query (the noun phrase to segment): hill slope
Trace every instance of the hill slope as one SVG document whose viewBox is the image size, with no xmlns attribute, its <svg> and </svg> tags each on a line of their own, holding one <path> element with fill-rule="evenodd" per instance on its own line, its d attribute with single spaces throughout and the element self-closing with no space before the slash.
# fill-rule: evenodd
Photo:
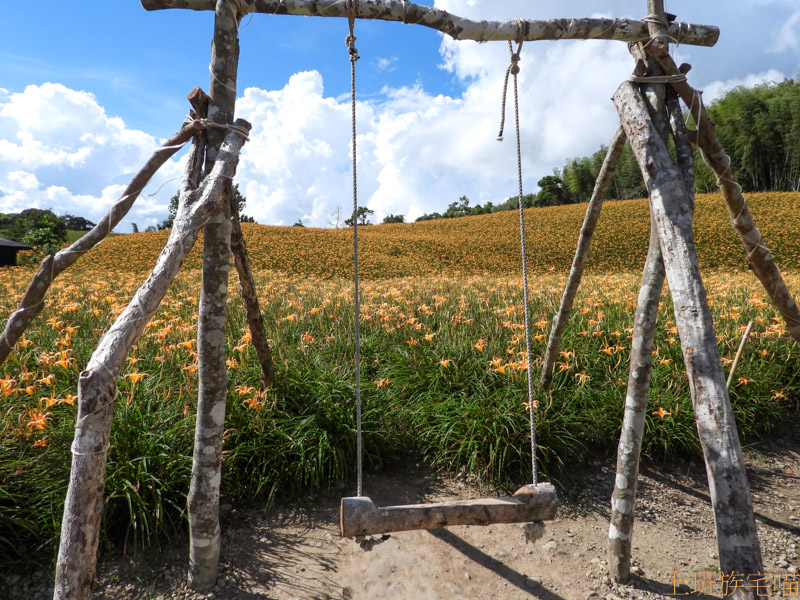
<svg viewBox="0 0 800 600">
<path fill-rule="evenodd" d="M 519 213 L 512 211 L 487 215 L 414 223 L 359 227 L 360 274 L 365 278 L 376 278 L 448 273 L 514 273 L 520 271 Z M 254 269 L 326 277 L 350 277 L 352 273 L 352 234 L 350 229 L 323 229 L 242 224 Z M 606 202 L 594 238 L 588 269 L 597 272 L 620 272 L 639 271 L 642 267 L 648 246 L 649 226 L 646 200 Z M 533 272 L 568 271 L 586 208 L 584 204 L 525 210 L 529 267 Z M 749 207 L 780 267 L 785 270 L 800 269 L 800 193 L 767 192 L 749 194 Z M 723 202 L 717 194 L 698 195 L 695 228 L 698 252 L 702 268 L 746 270 L 747 262 L 741 243 L 731 227 Z M 129 271 L 147 271 L 152 267 L 169 232 L 157 232 L 126 235 L 108 239 L 75 265 L 80 269 L 109 269 Z M 186 263 L 187 268 L 200 268 L 202 244 L 197 244 Z"/>
</svg>

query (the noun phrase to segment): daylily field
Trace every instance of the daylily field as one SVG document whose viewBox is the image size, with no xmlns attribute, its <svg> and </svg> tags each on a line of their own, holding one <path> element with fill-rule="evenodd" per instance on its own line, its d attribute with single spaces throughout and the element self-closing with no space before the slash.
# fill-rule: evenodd
<svg viewBox="0 0 800 600">
<path fill-rule="evenodd" d="M 359 228 L 362 305 L 362 386 L 367 469 L 380 470 L 413 454 L 447 470 L 465 470 L 508 487 L 523 480 L 529 467 L 526 367 L 529 358 L 537 373 L 570 263 L 586 205 L 527 210 L 532 322 L 532 357 L 525 354 L 517 213 L 512 212 L 458 219 Z M 236 274 L 231 275 L 228 336 L 229 396 L 222 493 L 229 499 L 262 502 L 308 496 L 350 477 L 354 467 L 352 231 L 243 225 L 277 368 L 276 384 L 264 391 L 237 292 Z M 46 308 L 0 370 L 0 552 L 8 565 L 52 560 L 68 474 L 78 378 L 97 342 L 143 281 L 166 237 L 166 233 L 147 233 L 109 238 L 53 283 Z M 196 318 L 199 281 L 199 243 L 160 309 L 131 354 L 120 380 L 107 476 L 105 531 L 107 544 L 149 544 L 182 529 L 189 478 L 197 387 Z M 594 237 L 592 256 L 565 338 L 552 389 L 545 394 L 535 384 L 539 451 L 544 470 L 557 481 L 560 467 L 596 453 L 614 453 L 621 420 L 638 283 L 649 232 L 645 201 L 608 202 Z M 737 422 L 745 439 L 770 431 L 781 420 L 797 418 L 800 395 L 800 354 L 752 273 L 719 197 L 698 196 L 696 236 L 724 367 L 727 372 L 748 320 L 756 323 L 730 391 Z M 662 303 L 644 452 L 656 461 L 699 452 L 692 407 L 667 290 Z M 750 208 L 795 297 L 800 296 L 800 193 L 760 193 L 748 197 Z M 34 271 L 29 267 L 0 269 L 0 324 L 15 308 Z"/>
</svg>

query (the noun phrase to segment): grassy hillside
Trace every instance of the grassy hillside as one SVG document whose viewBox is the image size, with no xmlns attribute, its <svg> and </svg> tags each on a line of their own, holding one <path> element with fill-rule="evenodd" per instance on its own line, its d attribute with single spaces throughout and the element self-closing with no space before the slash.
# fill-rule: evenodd
<svg viewBox="0 0 800 600">
<path fill-rule="evenodd" d="M 417 223 L 384 225 L 359 228 L 361 275 L 367 279 L 447 273 L 478 274 L 482 273 L 511 274 L 520 270 L 520 250 L 517 212 L 511 212 Z M 350 229 L 322 229 L 243 224 L 253 268 L 274 270 L 290 274 L 349 277 L 352 272 L 352 235 Z M 594 272 L 627 272 L 641 270 L 647 249 L 649 232 L 647 200 L 606 202 L 594 239 L 588 269 Z M 586 204 L 526 210 L 526 226 L 530 267 L 534 272 L 569 271 Z M 800 269 L 800 193 L 768 192 L 748 195 L 750 209 L 781 269 Z M 695 228 L 699 255 L 702 267 L 745 270 L 747 266 L 741 243 L 729 223 L 727 212 L 719 194 L 698 195 Z M 120 236 L 108 240 L 81 260 L 75 267 L 85 269 L 108 268 L 143 272 L 150 270 L 169 232 L 155 232 Z M 199 268 L 201 257 L 199 243 L 187 261 L 189 268 Z"/>
</svg>

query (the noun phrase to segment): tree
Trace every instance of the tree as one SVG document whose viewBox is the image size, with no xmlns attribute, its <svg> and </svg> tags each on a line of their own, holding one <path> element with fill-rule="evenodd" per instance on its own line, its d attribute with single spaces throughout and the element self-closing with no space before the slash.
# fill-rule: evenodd
<svg viewBox="0 0 800 600">
<path fill-rule="evenodd" d="M 157 226 L 158 230 L 172 229 L 172 227 L 175 216 L 177 214 L 179 197 L 177 192 L 170 200 L 170 203 L 168 208 L 169 216 Z M 237 184 L 235 184 L 233 188 L 233 194 L 238 204 L 239 214 L 240 214 L 239 221 L 244 222 L 255 223 L 255 219 L 253 217 L 243 214 L 243 211 L 246 204 L 246 197 L 241 193 Z"/>
<path fill-rule="evenodd" d="M 3 236 L 11 240 L 26 243 L 22 239 L 27 235 L 39 229 L 49 230 L 56 243 L 62 243 L 66 241 L 67 235 L 67 228 L 63 220 L 48 209 L 31 208 L 18 213 L 0 215 L 0 227 L 3 231 Z M 38 234 L 40 239 L 44 239 L 44 234 Z"/>
<path fill-rule="evenodd" d="M 371 225 L 369 218 L 374 215 L 374 211 L 366 207 L 359 207 L 356 214 L 358 219 L 358 225 Z M 345 225 L 352 227 L 354 224 L 353 218 L 352 216 L 345 221 Z"/>
<path fill-rule="evenodd" d="M 22 243 L 26 244 L 32 247 L 39 253 L 47 255 L 54 254 L 60 249 L 61 241 L 55 234 L 51 228 L 45 227 L 41 227 L 28 232 L 22 238 Z"/>
<path fill-rule="evenodd" d="M 132 233 L 139 233 L 139 229 L 137 224 L 134 222 L 132 222 Z"/>
<path fill-rule="evenodd" d="M 420 222 L 432 220 L 437 220 L 442 218 L 441 214 L 437 212 L 429 213 L 431 214 L 426 213 L 416 219 L 415 222 Z"/>
<path fill-rule="evenodd" d="M 298 219 L 293 225 L 293 227 L 305 227 L 305 226 L 302 221 L 302 219 Z"/>
<path fill-rule="evenodd" d="M 557 176 L 554 175 L 550 176 L 546 176 L 539 180 L 538 184 L 541 189 L 535 200 L 535 206 L 539 207 L 550 206 L 557 206 L 565 203 L 568 198 L 568 193 L 564 188 L 562 179 Z"/>
<path fill-rule="evenodd" d="M 444 218 L 454 218 L 468 216 L 470 212 L 469 201 L 466 195 L 462 195 L 459 200 L 450 204 L 442 216 Z"/>
<path fill-rule="evenodd" d="M 332 211 L 330 222 L 329 220 L 329 225 L 337 229 L 341 227 L 341 217 L 342 209 L 341 205 L 337 205 L 333 212 Z"/>
<path fill-rule="evenodd" d="M 588 157 L 576 158 L 568 160 L 563 170 L 562 175 L 563 186 L 569 198 L 570 203 L 588 202 L 591 197 L 599 168 L 594 169 L 594 161 Z"/>
<path fill-rule="evenodd" d="M 67 229 L 78 231 L 90 231 L 96 224 L 82 217 L 68 214 L 61 217 L 64 222 Z"/>
<path fill-rule="evenodd" d="M 405 223 L 405 215 L 397 215 L 391 214 L 383 218 L 382 224 L 401 223 Z"/>
</svg>

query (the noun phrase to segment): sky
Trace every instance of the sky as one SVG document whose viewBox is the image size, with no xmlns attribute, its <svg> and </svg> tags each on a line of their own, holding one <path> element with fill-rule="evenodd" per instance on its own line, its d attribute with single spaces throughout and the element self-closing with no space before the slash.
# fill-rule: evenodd
<svg viewBox="0 0 800 600">
<path fill-rule="evenodd" d="M 146 12 L 137 0 L 62 1 L 40 0 L 34 12 L 26 2 L 4 2 L 0 24 L 0 213 L 36 207 L 99 220 L 160 143 L 178 130 L 189 110 L 186 94 L 197 85 L 208 91 L 213 13 L 176 10 Z M 430 29 L 398 23 L 357 21 L 358 174 L 359 204 L 374 210 L 374 223 L 391 214 L 403 214 L 408 222 L 467 196 L 472 204 L 497 203 L 517 194 L 514 129 L 498 142 L 503 77 L 509 61 L 506 43 L 456 42 Z M 263 224 L 332 227 L 352 212 L 349 75 L 346 19 L 256 15 L 242 21 L 237 116 L 253 123 L 250 140 L 243 149 L 236 180 L 247 199 L 245 212 Z M 624 42 L 610 41 L 527 42 L 523 47 L 519 74 L 524 193 L 537 191 L 537 181 L 570 158 L 589 155 L 611 140 L 618 120 L 610 98 L 634 66 Z M 703 91 L 707 104 L 732 87 L 800 77 L 800 5 L 797 0 L 667 0 L 666 8 L 682 21 L 720 26 L 721 38 L 714 48 L 682 46 L 672 50 L 678 62 L 691 63 L 690 84 Z M 641 18 L 645 12 L 646 0 L 430 0 L 422 2 L 464 17 L 493 20 L 604 16 Z M 179 187 L 185 150 L 162 167 L 115 231 L 125 233 L 159 223 L 166 217 L 169 200 Z"/>
</svg>

